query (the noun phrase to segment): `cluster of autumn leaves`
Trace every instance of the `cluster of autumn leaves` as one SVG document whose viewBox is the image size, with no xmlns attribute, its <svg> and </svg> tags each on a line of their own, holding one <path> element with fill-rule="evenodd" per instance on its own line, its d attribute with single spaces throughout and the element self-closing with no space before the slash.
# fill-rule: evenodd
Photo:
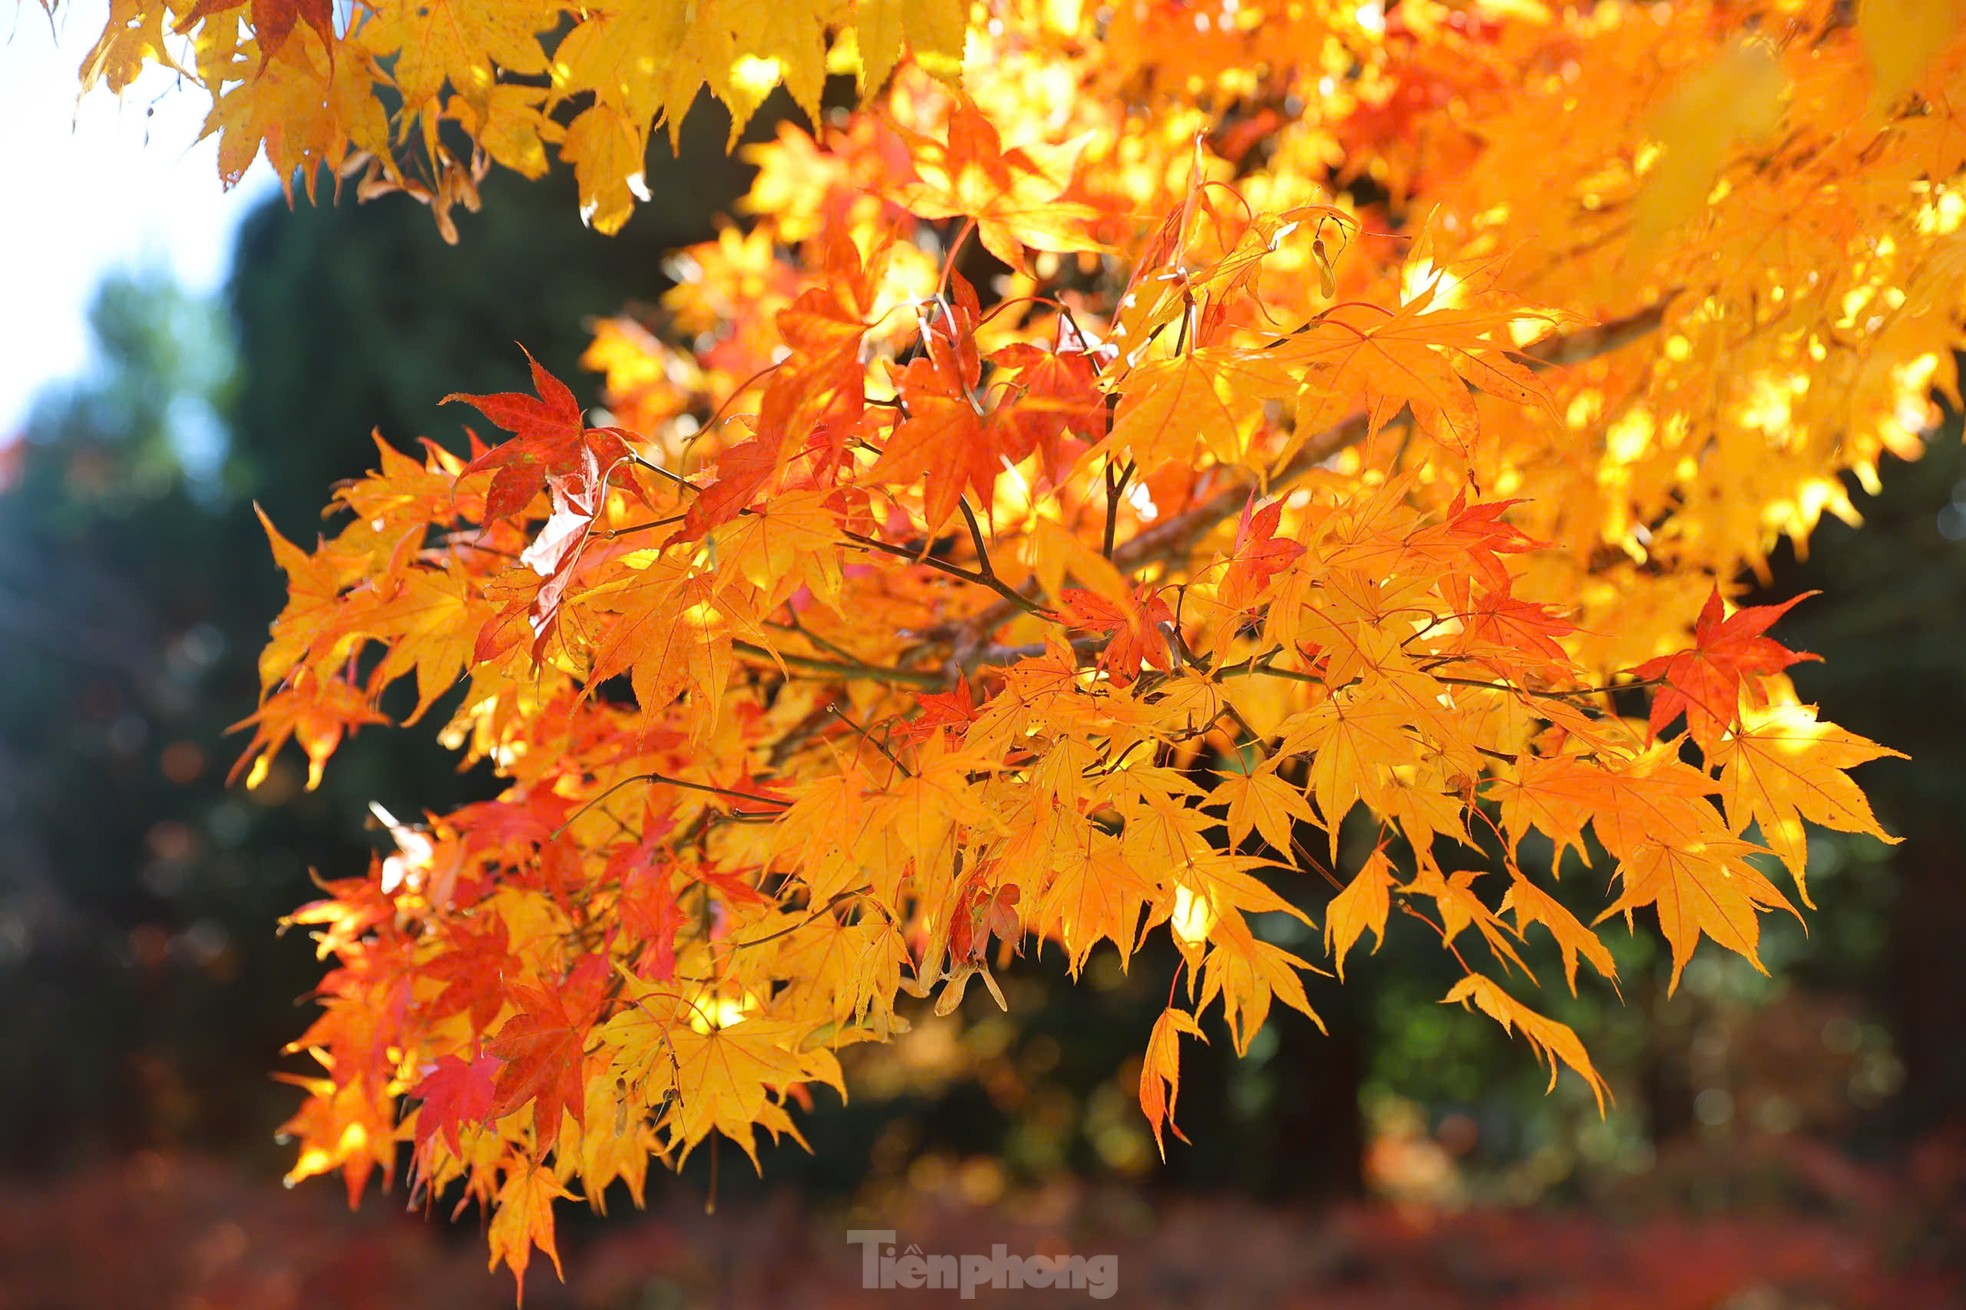
<svg viewBox="0 0 1966 1310">
<path fill-rule="evenodd" d="M 324 5 L 117 2 L 94 66 L 116 84 L 184 29 L 233 173 L 263 145 L 283 172 L 366 156 L 370 182 L 462 198 L 484 157 L 532 174 L 558 142 L 600 227 L 625 220 L 648 133 L 707 86 L 743 119 L 779 80 L 812 112 L 760 148 L 745 224 L 683 251 L 659 316 L 602 324 L 587 362 L 607 375 L 605 413 L 534 364 L 531 391 L 471 397 L 492 444 L 412 455 L 380 441 L 377 470 L 337 491 L 338 527 L 310 551 L 267 527 L 292 593 L 264 655 L 248 783 L 297 742 L 315 779 L 348 731 L 450 708 L 442 740 L 503 779 L 496 798 L 391 828 L 395 850 L 299 913 L 328 962 L 294 1173 L 344 1172 L 353 1195 L 407 1143 L 418 1186 L 489 1207 L 494 1261 L 553 1251 L 553 1200 L 642 1189 L 650 1160 L 674 1164 L 712 1137 L 791 1136 L 814 1083 L 846 1090 L 837 1052 L 905 1031 L 912 994 L 947 1012 L 1006 967 L 1067 970 L 1166 932 L 1182 962 L 1145 1048 L 1139 1098 L 1158 1138 L 1173 1121 L 1182 1041 L 1219 1027 L 1241 1051 L 1279 1003 L 1312 1019 L 1325 969 L 1278 944 L 1275 915 L 1314 922 L 1339 978 L 1360 941 L 1405 926 L 1436 939 L 1466 973 L 1445 998 L 1482 1011 L 1605 1094 L 1578 1035 L 1520 999 L 1538 951 L 1615 982 L 1600 924 L 1652 911 L 1679 973 L 1703 937 L 1755 961 L 1761 914 L 1806 902 L 1807 823 L 1883 836 L 1848 769 L 1887 753 L 1798 703 L 1772 626 L 1787 606 L 1729 608 L 1722 594 L 1825 512 L 1854 516 L 1841 479 L 1917 449 L 1960 336 L 1966 43 L 1914 2 L 1926 50 L 1839 4 L 1352 5 L 999 3 L 938 5 L 374 4 L 337 29 Z M 816 113 L 825 68 L 860 74 L 859 110 Z M 442 124 L 463 127 L 480 158 L 447 156 Z"/>
</svg>

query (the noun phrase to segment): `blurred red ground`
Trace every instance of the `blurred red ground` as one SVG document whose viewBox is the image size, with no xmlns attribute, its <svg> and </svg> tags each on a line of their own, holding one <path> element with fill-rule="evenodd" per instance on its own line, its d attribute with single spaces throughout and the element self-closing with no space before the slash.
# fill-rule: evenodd
<svg viewBox="0 0 1966 1310">
<path fill-rule="evenodd" d="M 1966 1304 L 1960 1272 L 1962 1150 L 1933 1145 L 1889 1172 L 1857 1164 L 1824 1148 L 1794 1142 L 1772 1158 L 1666 1160 L 1638 1184 L 1579 1209 L 1442 1211 L 1383 1203 L 1320 1214 L 1264 1208 L 1242 1199 L 1166 1198 L 1061 1184 L 980 1209 L 920 1194 L 857 1213 L 813 1212 L 787 1196 L 708 1214 L 688 1199 L 587 1224 L 563 1214 L 564 1286 L 542 1258 L 528 1278 L 526 1304 L 537 1309 L 674 1310 L 697 1306 L 752 1310 L 964 1304 L 955 1291 L 863 1290 L 848 1227 L 889 1226 L 927 1251 L 1117 1254 L 1119 1306 L 1350 1310 L 1560 1310 L 1956 1310 Z M 148 1155 L 51 1181 L 0 1181 L 0 1310 L 441 1310 L 512 1305 L 510 1276 L 488 1273 L 473 1217 L 448 1225 L 403 1211 L 400 1188 L 350 1213 L 332 1182 L 288 1190 L 217 1160 Z M 1092 1303 L 1083 1291 L 981 1291 L 972 1304 L 1041 1308 Z M 1696 1213 L 1677 1177 L 1720 1178 L 1719 1203 Z"/>
</svg>

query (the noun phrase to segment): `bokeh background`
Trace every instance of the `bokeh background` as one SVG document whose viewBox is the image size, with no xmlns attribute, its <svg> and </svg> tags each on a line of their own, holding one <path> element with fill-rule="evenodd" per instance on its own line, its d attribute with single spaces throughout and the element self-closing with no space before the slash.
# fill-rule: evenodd
<svg viewBox="0 0 1966 1310">
<path fill-rule="evenodd" d="M 1913 757 L 1867 766 L 1861 779 L 1900 846 L 1812 833 L 1810 882 L 1820 907 L 1806 922 L 1766 921 L 1768 974 L 1704 949 L 1668 998 L 1666 960 L 1648 930 L 1617 944 L 1623 991 L 1549 1000 L 1587 1039 L 1619 1100 L 1602 1119 L 1579 1082 L 1556 1085 L 1491 1023 L 1436 1004 L 1452 979 L 1420 935 L 1400 933 L 1314 997 L 1331 1035 L 1284 1014 L 1237 1061 L 1224 1040 L 1185 1051 L 1180 1120 L 1195 1141 L 1160 1161 L 1134 1100 L 1139 1056 L 1173 964 L 1148 952 L 1126 977 L 1105 959 L 1074 989 L 1040 963 L 1008 978 L 1011 1014 L 974 1004 L 858 1061 L 850 1106 L 823 1095 L 804 1125 L 815 1150 L 768 1149 L 762 1181 L 734 1151 L 653 1181 L 648 1213 L 561 1208 L 567 1282 L 536 1264 L 526 1296 L 532 1306 L 632 1307 L 956 1304 L 954 1293 L 862 1292 L 849 1227 L 893 1227 L 928 1251 L 1118 1252 L 1122 1306 L 1948 1307 L 1966 1304 L 1966 505 L 1966 451 L 1955 416 L 1920 463 L 1889 468 L 1858 532 L 1833 523 L 1763 582 L 1768 598 L 1820 587 L 1778 635 L 1826 658 L 1794 672 L 1828 716 Z M 747 179 L 711 112 L 691 118 L 681 160 L 651 161 L 651 203 L 612 241 L 584 232 L 567 182 L 492 184 L 453 248 L 411 202 L 263 204 L 241 226 L 223 290 L 204 296 L 139 263 L 94 292 L 89 365 L 45 387 L 0 453 L 0 1307 L 504 1306 L 510 1277 L 484 1272 L 479 1215 L 407 1209 L 402 1181 L 352 1214 L 331 1180 L 284 1192 L 276 1130 L 299 1096 L 274 1076 L 318 974 L 309 942 L 274 927 L 324 877 L 361 870 L 382 837 L 366 822 L 371 799 L 405 815 L 489 794 L 493 780 L 457 770 L 426 733 L 362 733 L 309 794 L 291 758 L 252 794 L 225 785 L 257 687 L 254 658 L 283 592 L 250 506 L 309 541 L 331 484 L 372 466 L 371 433 L 462 446 L 459 418 L 438 397 L 518 385 L 521 342 L 593 404 L 600 396 L 579 363 L 596 317 L 625 313 L 660 328 L 666 250 L 705 237 Z M 1084 1295 L 1017 1292 L 999 1304 L 1078 1304 Z"/>
</svg>

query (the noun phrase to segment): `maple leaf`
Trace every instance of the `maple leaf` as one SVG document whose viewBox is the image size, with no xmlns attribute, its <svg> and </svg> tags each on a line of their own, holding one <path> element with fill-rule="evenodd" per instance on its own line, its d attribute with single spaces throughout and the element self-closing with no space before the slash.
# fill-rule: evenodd
<svg viewBox="0 0 1966 1310">
<path fill-rule="evenodd" d="M 905 412 L 895 427 L 870 475 L 904 484 L 923 482 L 923 523 L 931 534 L 939 530 L 953 515 L 965 487 L 977 487 L 987 513 L 996 476 L 1000 469 L 1000 443 L 991 414 L 983 409 L 973 390 L 978 377 L 973 365 L 967 378 L 946 373 L 941 359 L 925 358 L 912 361 L 893 381 Z"/>
<path fill-rule="evenodd" d="M 1183 1034 L 1207 1041 L 1194 1016 L 1188 1012 L 1169 1007 L 1157 1018 L 1149 1038 L 1139 1080 L 1139 1103 L 1152 1128 L 1161 1157 L 1165 1161 L 1165 1144 L 1162 1132 L 1163 1125 L 1184 1143 L 1189 1140 L 1173 1121 L 1179 1090 L 1179 1039 Z"/>
<path fill-rule="evenodd" d="M 1298 820 L 1315 823 L 1316 817 L 1303 793 L 1266 768 L 1246 773 L 1230 772 L 1207 798 L 1207 804 L 1228 806 L 1227 820 L 1232 843 L 1240 843 L 1254 826 L 1275 851 L 1288 852 L 1292 849 L 1292 823 Z"/>
<path fill-rule="evenodd" d="M 1272 943 L 1248 936 L 1215 945 L 1205 955 L 1200 975 L 1200 1007 L 1204 1007 L 1219 996 L 1237 1055 L 1247 1054 L 1249 1041 L 1266 1021 L 1273 997 L 1282 1000 L 1323 1029 L 1323 1023 L 1308 1001 L 1301 974 L 1313 971 L 1313 966 Z"/>
<path fill-rule="evenodd" d="M 1033 932 L 1056 938 L 1065 949 L 1068 966 L 1076 976 L 1095 945 L 1102 940 L 1111 941 L 1125 959 L 1133 952 L 1143 909 L 1160 894 L 1156 882 L 1141 871 L 1111 839 L 1085 825 L 1073 824 L 1082 840 L 1061 841 L 1054 866 L 1025 924 Z"/>
<path fill-rule="evenodd" d="M 923 692 L 916 697 L 921 713 L 897 727 L 897 735 L 908 741 L 920 741 L 946 727 L 961 729 L 976 721 L 977 715 L 974 693 L 964 674 L 949 691 L 937 693 Z"/>
<path fill-rule="evenodd" d="M 1787 900 L 1748 860 L 1760 849 L 1740 839 L 1715 839 L 1677 848 L 1649 842 L 1634 847 L 1618 872 L 1624 888 L 1620 896 L 1595 922 L 1623 913 L 1629 923 L 1633 909 L 1653 905 L 1671 951 L 1672 971 L 1669 988 L 1674 990 L 1702 935 L 1743 957 L 1765 974 L 1758 955 L 1759 913 L 1775 907 L 1797 913 Z"/>
<path fill-rule="evenodd" d="M 1958 5 L 1948 0 L 1866 0 L 1857 7 L 1856 28 L 1875 78 L 1873 105 L 1881 108 L 1917 82 L 1925 69 L 1961 28 L 1961 15 Z"/>
<path fill-rule="evenodd" d="M 596 103 L 586 108 L 564 127 L 559 153 L 574 166 L 575 177 L 582 199 L 582 217 L 598 231 L 609 236 L 619 231 L 631 216 L 635 202 L 650 200 L 642 166 L 648 147 L 645 125 L 620 113 L 610 105 Z"/>
<path fill-rule="evenodd" d="M 309 761 L 306 788 L 311 791 L 320 785 L 328 761 L 346 734 L 362 725 L 386 723 L 389 719 L 371 706 L 360 689 L 338 676 L 322 679 L 304 670 L 288 684 L 264 699 L 256 712 L 230 727 L 229 732 L 253 725 L 255 734 L 228 776 L 234 780 L 244 773 L 248 789 L 258 787 L 269 774 L 273 758 L 288 740 L 298 742 Z"/>
<path fill-rule="evenodd" d="M 1018 341 L 989 354 L 1001 381 L 1012 399 L 998 410 L 997 423 L 1005 429 L 1004 446 L 1012 464 L 1035 451 L 1045 474 L 1054 484 L 1062 483 L 1082 450 L 1098 443 L 1107 432 L 1109 416 L 1105 398 L 1097 387 L 1101 356 L 1061 318 L 1054 345 Z"/>
<path fill-rule="evenodd" d="M 854 25 L 861 57 L 859 80 L 863 94 L 881 87 L 899 60 L 904 39 L 915 60 L 945 76 L 960 70 L 967 32 L 967 14 L 959 0 L 929 0 L 925 3 L 910 3 L 906 0 L 856 0 Z"/>
<path fill-rule="evenodd" d="M 495 1082 L 503 1062 L 494 1056 L 482 1055 L 468 1061 L 453 1053 L 440 1058 L 408 1093 L 419 1101 L 414 1139 L 420 1151 L 425 1150 L 432 1139 L 441 1134 L 453 1155 L 461 1154 L 460 1127 L 479 1125 L 489 1120 L 497 1100 Z"/>
<path fill-rule="evenodd" d="M 770 1094 L 805 1080 L 808 1075 L 788 1048 L 794 1029 L 788 1022 L 765 1019 L 748 1019 L 719 1026 L 705 1025 L 705 1032 L 689 1027 L 673 1030 L 672 1040 L 677 1069 L 677 1131 L 686 1147 L 694 1147 L 715 1130 L 736 1143 L 757 1163 L 753 1125 L 757 1122 Z"/>
<path fill-rule="evenodd" d="M 823 282 L 800 293 L 774 320 L 786 352 L 767 386 L 759 416 L 760 431 L 770 439 L 829 422 L 849 424 L 858 417 L 864 404 L 865 366 L 861 358 L 863 343 L 873 324 L 880 289 L 892 250 L 883 242 L 866 261 L 846 230 L 834 227 L 824 235 Z"/>
<path fill-rule="evenodd" d="M 286 1176 L 289 1185 L 336 1168 L 342 1169 L 350 1207 L 358 1205 L 368 1180 L 378 1168 L 388 1171 L 392 1162 L 395 1140 L 392 1121 L 381 1113 L 374 1099 L 359 1083 L 337 1086 L 332 1079 L 312 1079 L 281 1075 L 282 1080 L 297 1084 L 309 1092 L 309 1100 L 279 1130 L 282 1140 L 298 1140 L 299 1152 L 295 1166 Z"/>
<path fill-rule="evenodd" d="M 1121 400 L 1105 445 L 1129 451 L 1140 467 L 1151 469 L 1170 462 L 1190 462 L 1197 443 L 1220 463 L 1240 463 L 1246 458 L 1250 439 L 1264 419 L 1264 402 L 1295 393 L 1299 377 L 1272 353 L 1229 346 L 1200 346 L 1165 360 L 1153 360 L 1135 365 L 1119 383 Z"/>
<path fill-rule="evenodd" d="M 1469 925 L 1475 926 L 1497 961 L 1530 974 L 1529 969 L 1509 940 L 1507 927 L 1472 890 L 1472 884 L 1480 875 L 1480 870 L 1461 870 L 1445 875 L 1429 861 L 1423 861 L 1417 875 L 1403 890 L 1433 897 L 1439 910 L 1443 941 L 1449 944 Z"/>
<path fill-rule="evenodd" d="M 572 1197 L 548 1168 L 528 1164 L 512 1171 L 500 1189 L 488 1231 L 490 1254 L 489 1270 L 495 1270 L 502 1261 L 512 1270 L 517 1284 L 518 1304 L 523 1305 L 524 1278 L 535 1246 L 551 1258 L 556 1273 L 565 1278 L 557 1251 L 552 1201 Z"/>
<path fill-rule="evenodd" d="M 1221 601 L 1235 610 L 1244 610 L 1255 604 L 1272 579 L 1304 554 L 1305 547 L 1297 541 L 1277 537 L 1283 505 L 1281 501 L 1274 501 L 1257 511 L 1253 494 L 1238 521 L 1234 548 L 1219 591 Z"/>
<path fill-rule="evenodd" d="M 1568 989 L 1575 995 L 1578 956 L 1586 958 L 1603 978 L 1616 981 L 1615 962 L 1601 940 L 1558 901 L 1517 872 L 1500 905 L 1502 912 L 1514 912 L 1519 930 L 1540 922 L 1551 934 L 1561 949 Z"/>
<path fill-rule="evenodd" d="M 1343 981 L 1345 956 L 1369 928 L 1375 935 L 1374 952 L 1383 944 L 1387 919 L 1390 911 L 1390 893 L 1395 886 L 1391 865 L 1382 848 L 1376 848 L 1347 885 L 1326 906 L 1325 940 L 1327 949 L 1332 955 L 1339 979 Z"/>
<path fill-rule="evenodd" d="M 372 692 L 406 673 L 414 672 L 417 691 L 417 705 L 403 723 L 406 727 L 417 722 L 440 697 L 454 685 L 472 663 L 482 611 L 468 579 L 458 570 L 412 569 L 401 575 L 402 588 L 373 618 L 373 634 L 388 641 L 388 651 L 370 676 Z"/>
<path fill-rule="evenodd" d="M 1547 389 L 1525 368 L 1485 335 L 1506 325 L 1491 316 L 1465 311 L 1432 310 L 1432 289 L 1393 309 L 1336 307 L 1277 349 L 1278 361 L 1318 371 L 1307 379 L 1296 432 L 1283 454 L 1287 457 L 1306 439 L 1361 402 L 1366 410 L 1369 431 L 1378 432 L 1404 408 L 1409 411 L 1419 432 L 1465 455 L 1479 432 L 1479 414 L 1471 389 L 1497 394 L 1523 405 L 1547 405 Z"/>
<path fill-rule="evenodd" d="M 448 83 L 459 95 L 475 99 L 487 96 L 499 70 L 526 76 L 547 72 L 547 61 L 536 34 L 552 24 L 550 13 L 524 0 L 494 0 L 490 3 L 462 0 L 404 0 L 381 6 L 366 39 L 377 53 L 398 52 L 391 76 L 409 111 L 417 111 Z"/>
<path fill-rule="evenodd" d="M 557 628 L 561 603 L 591 533 L 595 516 L 603 507 L 604 479 L 592 447 L 582 442 L 578 454 L 579 466 L 572 471 L 549 473 L 546 478 L 550 509 L 549 517 L 530 546 L 520 555 L 520 563 L 542 576 L 528 607 L 528 620 L 535 636 L 531 647 L 536 661 Z"/>
<path fill-rule="evenodd" d="M 648 981 L 669 981 L 676 973 L 675 942 L 685 919 L 675 892 L 672 868 L 663 855 L 668 825 L 656 819 L 652 802 L 644 818 L 644 838 L 639 844 L 621 847 L 610 861 L 609 872 L 620 879 L 620 897 L 617 908 L 623 928 L 633 940 L 643 944 L 636 961 L 636 973 Z"/>
<path fill-rule="evenodd" d="M 1099 212 L 1082 202 L 1061 199 L 1070 162 L 1069 151 L 1056 151 L 1041 162 L 1029 149 L 1004 149 L 997 129 L 972 102 L 960 101 L 949 115 L 946 143 L 917 137 L 913 161 L 920 181 L 901 192 L 899 202 L 925 218 L 967 217 L 975 220 L 979 240 L 989 252 L 1013 268 L 1023 268 L 1025 247 L 1043 251 L 1104 250 L 1103 244 L 1089 236 L 1088 228 Z"/>
<path fill-rule="evenodd" d="M 261 68 L 287 41 L 297 21 L 303 21 L 314 30 L 331 59 L 336 42 L 332 0 L 250 0 L 251 21 L 261 52 Z M 180 34 L 191 31 L 211 16 L 247 4 L 249 0 L 200 0 L 175 25 Z"/>
<path fill-rule="evenodd" d="M 1100 656 L 1100 666 L 1125 682 L 1137 677 L 1143 664 L 1163 671 L 1172 667 L 1169 639 L 1161 627 L 1174 624 L 1173 612 L 1151 587 L 1144 584 L 1124 606 L 1082 588 L 1065 588 L 1061 595 L 1071 625 L 1111 636 Z"/>
<path fill-rule="evenodd" d="M 593 1017 L 599 1005 L 606 966 L 601 956 L 585 956 L 560 989 L 514 986 L 511 996 L 518 1009 L 491 1040 L 488 1050 L 504 1062 L 496 1077 L 496 1114 L 505 1115 L 533 1102 L 538 1154 L 544 1155 L 557 1142 L 563 1111 L 580 1124 L 585 1106 L 585 1046 Z"/>
<path fill-rule="evenodd" d="M 1442 1003 L 1461 1003 L 1465 1008 L 1471 1004 L 1496 1020 L 1508 1032 L 1521 1031 L 1536 1052 L 1551 1067 L 1550 1090 L 1555 1090 L 1559 1061 L 1575 1070 L 1589 1085 L 1602 1114 L 1609 1089 L 1595 1069 L 1582 1043 L 1568 1026 L 1535 1013 L 1510 996 L 1491 980 L 1480 975 L 1469 974 L 1451 988 Z"/>
<path fill-rule="evenodd" d="M 439 1017 L 466 1012 L 474 1031 L 484 1032 L 506 1004 L 501 979 L 512 963 L 509 932 L 503 919 L 493 915 L 480 930 L 461 924 L 446 942 L 447 948 L 426 966 L 424 975 L 445 985 L 430 1006 L 433 1016 Z"/>
<path fill-rule="evenodd" d="M 522 514 L 552 475 L 577 475 L 590 458 L 605 472 L 629 452 L 620 434 L 606 429 L 587 429 L 581 409 L 570 390 L 527 353 L 537 396 L 514 393 L 475 395 L 452 393 L 442 403 L 460 401 L 474 406 L 496 425 L 516 436 L 473 460 L 461 473 L 467 477 L 489 469 L 494 471 L 485 511 L 487 518 L 496 519 Z"/>
<path fill-rule="evenodd" d="M 1763 634 L 1791 608 L 1814 593 L 1805 593 L 1775 606 L 1745 607 L 1724 618 L 1724 604 L 1716 586 L 1697 619 L 1692 649 L 1646 661 L 1629 670 L 1638 679 L 1663 681 L 1652 702 L 1647 728 L 1654 738 L 1684 711 L 1690 735 L 1705 749 L 1715 748 L 1722 733 L 1737 721 L 1743 690 L 1756 708 L 1767 702 L 1758 677 L 1779 673 L 1797 662 L 1816 659 L 1812 654 L 1791 651 Z"/>
<path fill-rule="evenodd" d="M 1743 829 L 1750 821 L 1758 825 L 1763 840 L 1791 871 L 1804 904 L 1813 906 L 1806 889 L 1807 850 L 1806 821 L 1845 832 L 1866 834 L 1892 844 L 1902 840 L 1885 834 L 1862 792 L 1845 770 L 1878 758 L 1905 758 L 1900 753 L 1817 718 L 1815 707 L 1793 704 L 1744 709 L 1740 722 L 1715 746 L 1722 799 L 1731 823 Z"/>
<path fill-rule="evenodd" d="M 1710 65 L 1686 79 L 1654 114 L 1653 131 L 1663 147 L 1636 199 L 1631 249 L 1637 255 L 1651 255 L 1665 235 L 1700 211 L 1732 148 L 1764 138 L 1779 126 L 1786 83 L 1777 54 L 1765 41 L 1745 40 L 1722 52 Z"/>
</svg>

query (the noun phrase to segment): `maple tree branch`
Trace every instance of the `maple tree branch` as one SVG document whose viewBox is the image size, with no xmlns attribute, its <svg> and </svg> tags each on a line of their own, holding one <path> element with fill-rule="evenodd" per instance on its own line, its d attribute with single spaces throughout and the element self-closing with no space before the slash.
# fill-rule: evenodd
<svg viewBox="0 0 1966 1310">
<path fill-rule="evenodd" d="M 805 672 L 837 676 L 846 679 L 858 679 L 916 686 L 931 690 L 940 689 L 946 682 L 941 672 L 932 670 L 911 670 L 844 660 L 829 660 L 772 651 L 749 642 L 734 639 L 731 644 L 734 651 L 756 659 L 776 663 Z"/>
<path fill-rule="evenodd" d="M 985 577 L 993 579 L 997 577 L 987 546 L 983 531 L 965 496 L 959 496 L 957 504 L 966 524 L 978 562 L 978 571 Z"/>
<path fill-rule="evenodd" d="M 1252 482 L 1237 480 L 1204 500 L 1144 530 L 1112 551 L 1110 557 L 1123 574 L 1182 554 L 1220 524 L 1240 513 L 1257 487 Z M 1557 334 L 1510 353 L 1524 357 L 1532 369 L 1571 366 L 1612 352 L 1652 334 L 1661 324 L 1670 294 L 1653 305 L 1624 317 L 1570 333 Z M 1266 488 L 1273 491 L 1292 482 L 1349 447 L 1363 440 L 1371 430 L 1368 414 L 1360 411 L 1308 438 L 1289 459 L 1266 479 Z M 980 643 L 977 635 L 991 631 L 1014 616 L 1017 608 L 1036 613 L 1034 582 L 971 618 L 955 642 L 973 649 Z"/>
<path fill-rule="evenodd" d="M 700 495 L 704 489 L 686 477 L 631 451 L 627 458 L 634 464 L 670 481 L 681 489 Z"/>
<path fill-rule="evenodd" d="M 1663 684 L 1664 678 L 1636 680 L 1624 683 L 1581 687 L 1564 690 L 1543 690 L 1506 683 L 1434 674 L 1423 666 L 1422 670 L 1435 681 L 1448 685 L 1554 699 L 1566 699 L 1650 688 Z"/>
<path fill-rule="evenodd" d="M 774 797 L 738 791 L 709 784 L 696 783 L 655 772 L 648 772 L 629 776 L 619 780 L 582 805 L 548 836 L 548 843 L 558 839 L 571 825 L 622 788 L 637 782 L 664 784 L 684 789 L 752 802 L 788 807 L 790 803 Z"/>
<path fill-rule="evenodd" d="M 826 712 L 838 718 L 898 769 L 904 777 L 914 777 L 913 773 L 892 751 L 884 741 L 875 739 L 871 733 L 838 705 L 836 700 L 825 707 Z"/>
<path fill-rule="evenodd" d="M 1269 676 L 1284 680 L 1308 683 L 1318 683 L 1324 681 L 1318 675 L 1302 671 L 1278 668 L 1268 662 L 1269 656 L 1225 666 L 1211 676 L 1215 679 L 1244 676 Z"/>
<path fill-rule="evenodd" d="M 967 569 L 930 554 L 919 554 L 913 550 L 858 533 L 842 529 L 842 535 L 855 544 L 912 561 L 971 584 L 986 587 L 1004 598 L 999 604 L 1040 616 L 1048 613 L 1041 606 L 1004 582 L 993 573 Z"/>
<path fill-rule="evenodd" d="M 1126 466 L 1115 475 L 1115 464 L 1109 457 L 1105 466 L 1106 509 L 1102 543 L 1102 553 L 1108 560 L 1112 559 L 1116 543 L 1117 515 L 1119 500 L 1136 470 L 1136 463 L 1130 459 Z"/>
<path fill-rule="evenodd" d="M 627 535 L 684 521 L 688 514 L 676 514 L 624 526 L 597 531 L 591 534 L 602 540 L 611 540 Z"/>
</svg>

